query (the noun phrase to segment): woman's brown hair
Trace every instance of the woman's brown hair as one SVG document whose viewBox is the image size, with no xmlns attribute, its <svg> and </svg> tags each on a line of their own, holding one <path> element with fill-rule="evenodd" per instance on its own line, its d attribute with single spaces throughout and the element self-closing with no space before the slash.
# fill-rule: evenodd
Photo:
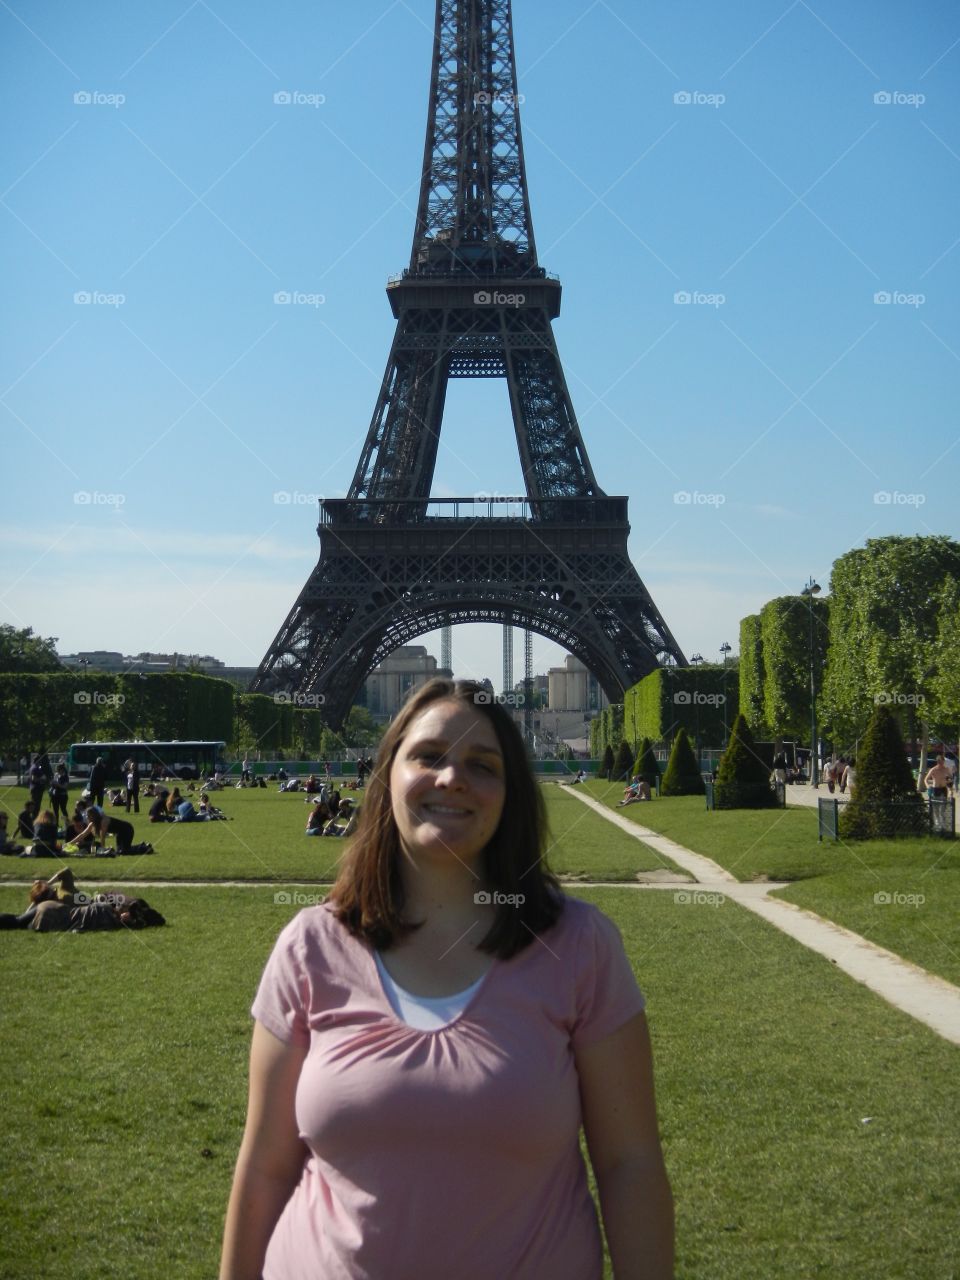
<svg viewBox="0 0 960 1280">
<path fill-rule="evenodd" d="M 543 859 L 548 831 L 544 802 L 529 765 L 523 741 L 510 715 L 485 687 L 474 682 L 437 678 L 416 689 L 384 733 L 366 790 L 357 832 L 330 896 L 339 920 L 356 936 L 366 939 L 373 947 L 384 951 L 419 925 L 404 918 L 404 895 L 400 871 L 401 843 L 393 813 L 389 779 L 393 763 L 412 722 L 434 701 L 452 701 L 466 704 L 490 720 L 503 756 L 505 798 L 499 826 L 483 852 L 483 889 L 494 896 L 495 920 L 477 947 L 507 960 L 555 923 L 563 907 L 562 890 Z"/>
</svg>

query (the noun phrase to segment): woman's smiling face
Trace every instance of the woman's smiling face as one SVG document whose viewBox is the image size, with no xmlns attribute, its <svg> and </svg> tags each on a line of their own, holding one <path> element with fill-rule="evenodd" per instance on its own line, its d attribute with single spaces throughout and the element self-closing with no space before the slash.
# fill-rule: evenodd
<svg viewBox="0 0 960 1280">
<path fill-rule="evenodd" d="M 431 703 L 412 721 L 391 765 L 389 781 L 393 813 L 405 854 L 415 858 L 455 858 L 472 870 L 499 825 L 505 798 L 504 758 L 493 725 L 483 713 L 462 702 L 444 700 Z"/>
</svg>

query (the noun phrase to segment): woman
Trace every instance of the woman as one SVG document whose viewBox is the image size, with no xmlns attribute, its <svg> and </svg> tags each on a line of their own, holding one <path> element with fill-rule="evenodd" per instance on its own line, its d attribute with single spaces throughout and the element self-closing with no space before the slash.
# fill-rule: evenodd
<svg viewBox="0 0 960 1280">
<path fill-rule="evenodd" d="M 308 836 L 321 836 L 327 823 L 331 819 L 328 807 L 323 801 L 317 800 L 308 816 L 305 831 Z"/>
<path fill-rule="evenodd" d="M 50 785 L 49 793 L 55 820 L 59 821 L 61 815 L 65 826 L 68 818 L 69 775 L 65 764 L 62 760 L 58 765 Z"/>
<path fill-rule="evenodd" d="M 416 692 L 385 733 L 355 837 L 329 902 L 300 912 L 283 931 L 265 970 L 254 1005 L 248 1114 L 227 1214 L 220 1280 L 302 1280 L 319 1275 L 522 1280 L 600 1280 L 601 1236 L 578 1147 L 583 1123 L 597 1180 L 616 1280 L 665 1280 L 672 1275 L 673 1205 L 658 1141 L 649 1044 L 640 995 L 615 928 L 594 906 L 564 897 L 543 863 L 544 809 L 518 733 L 506 711 L 479 685 L 435 679 Z"/>
<path fill-rule="evenodd" d="M 63 853 L 58 841 L 58 828 L 56 820 L 51 810 L 44 810 L 40 812 L 34 827 L 33 836 L 32 857 L 58 857 Z"/>
<path fill-rule="evenodd" d="M 124 820 L 107 815 L 98 805 L 89 804 L 86 809 L 87 826 L 76 837 L 74 843 L 80 844 L 89 836 L 105 846 L 108 835 L 114 835 L 116 844 L 116 852 L 118 856 L 153 853 L 152 844 L 142 842 L 135 846 L 133 844 L 134 828 L 132 824 Z"/>
</svg>

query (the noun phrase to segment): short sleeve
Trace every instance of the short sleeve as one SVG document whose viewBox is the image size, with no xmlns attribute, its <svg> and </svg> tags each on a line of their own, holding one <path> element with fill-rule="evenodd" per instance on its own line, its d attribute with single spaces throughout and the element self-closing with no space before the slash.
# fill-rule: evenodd
<svg viewBox="0 0 960 1280">
<path fill-rule="evenodd" d="M 617 1030 L 645 1008 L 645 999 L 637 984 L 617 926 L 597 908 L 590 907 L 582 926 L 577 953 L 575 984 L 576 1015 L 571 1037 L 574 1048 L 582 1048 L 599 1041 Z"/>
<path fill-rule="evenodd" d="M 309 999 L 309 983 L 307 979 L 303 922 L 303 913 L 299 913 L 281 932 L 264 969 L 251 1010 L 252 1016 L 274 1035 L 285 1042 L 305 1045 L 310 1044 L 307 1015 Z"/>
</svg>

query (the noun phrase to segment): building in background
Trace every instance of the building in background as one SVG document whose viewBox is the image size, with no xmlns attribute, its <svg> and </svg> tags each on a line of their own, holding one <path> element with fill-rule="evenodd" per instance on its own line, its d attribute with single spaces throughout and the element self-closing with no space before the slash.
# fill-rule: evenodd
<svg viewBox="0 0 960 1280">
<path fill-rule="evenodd" d="M 425 646 L 410 645 L 397 648 L 374 669 L 366 679 L 364 686 L 365 705 L 375 720 L 388 721 L 402 706 L 411 690 L 424 684 L 434 676 L 451 674 L 439 667 L 436 658 L 429 654 Z"/>
<path fill-rule="evenodd" d="M 548 709 L 553 712 L 575 711 L 596 713 L 604 708 L 608 702 L 596 678 L 579 659 L 567 654 L 563 666 L 550 668 L 548 674 Z"/>
</svg>

